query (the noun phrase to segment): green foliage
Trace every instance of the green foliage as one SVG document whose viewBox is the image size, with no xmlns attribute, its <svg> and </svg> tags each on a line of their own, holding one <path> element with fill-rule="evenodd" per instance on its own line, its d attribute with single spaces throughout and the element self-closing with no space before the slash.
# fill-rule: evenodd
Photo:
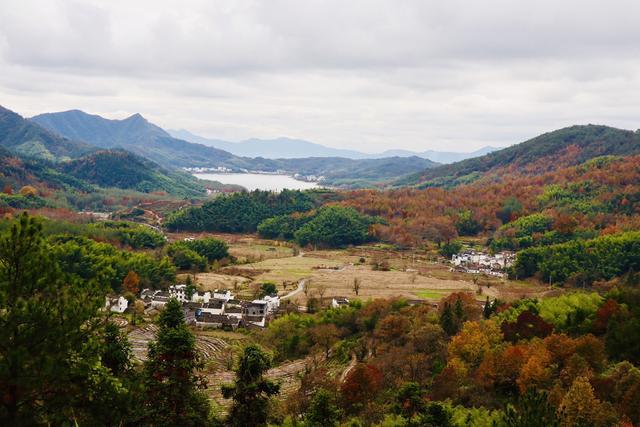
<svg viewBox="0 0 640 427">
<path fill-rule="evenodd" d="M 293 240 L 295 232 L 313 219 L 313 215 L 299 214 L 293 214 L 289 215 L 282 215 L 271 218 L 267 218 L 258 225 L 257 230 L 261 237 L 271 239 L 276 239 Z"/>
<path fill-rule="evenodd" d="M 130 246 L 134 249 L 150 249 L 162 247 L 167 242 L 163 234 L 147 226 L 130 222 L 120 221 L 101 221 L 99 222 L 86 225 L 84 232 L 87 237 L 94 238 L 99 237 L 114 238 L 118 240 L 121 244 Z"/>
<path fill-rule="evenodd" d="M 520 397 L 516 406 L 509 405 L 504 416 L 504 423 L 505 427 L 559 427 L 559 421 L 557 418 L 555 409 L 549 404 L 547 393 L 532 390 Z"/>
<path fill-rule="evenodd" d="M 237 193 L 227 196 L 221 196 L 205 204 L 201 207 L 197 207 L 180 210 L 169 216 L 165 224 L 168 229 L 174 231 L 180 230 L 201 231 L 244 232 L 255 232 L 259 223 L 268 218 L 292 213 L 309 211 L 315 207 L 315 203 L 309 192 L 285 190 L 279 193 L 257 190 L 249 193 Z"/>
<path fill-rule="evenodd" d="M 97 317 L 104 302 L 105 286 L 98 280 L 83 281 L 60 266 L 51 255 L 51 247 L 43 237 L 40 222 L 25 215 L 12 222 L 9 232 L 0 235 L 0 343 L 0 387 L 3 397 L 0 403 L 0 421 L 3 425 L 64 424 L 72 421 L 93 424 L 97 422 L 86 400 L 96 393 L 108 399 L 118 394 L 121 386 L 100 363 L 100 345 L 96 337 L 98 329 Z"/>
<path fill-rule="evenodd" d="M 172 244 L 172 247 L 186 248 L 195 252 L 199 255 L 203 257 L 209 262 L 222 259 L 229 256 L 228 251 L 228 245 L 222 240 L 214 238 L 202 238 L 193 240 L 176 242 Z"/>
<path fill-rule="evenodd" d="M 320 209 L 313 219 L 308 222 L 295 232 L 294 236 L 297 242 L 301 245 L 306 245 L 310 244 L 322 246 L 335 247 L 341 247 L 349 245 L 356 245 L 371 240 L 369 233 L 369 226 L 372 224 L 373 218 L 359 214 L 355 209 L 338 206 L 328 206 Z"/>
<path fill-rule="evenodd" d="M 460 242 L 456 241 L 452 241 L 442 245 L 439 250 L 439 253 L 444 257 L 449 259 L 454 255 L 459 253 L 462 249 L 462 245 Z"/>
<path fill-rule="evenodd" d="M 181 304 L 172 298 L 165 306 L 158 320 L 159 330 L 155 341 L 149 344 L 148 358 L 144 365 L 143 379 L 144 385 L 143 418 L 145 424 L 157 426 L 200 426 L 208 424 L 210 409 L 208 398 L 202 391 L 206 386 L 205 378 L 196 373 L 205 366 L 199 356 L 194 336 L 186 326 Z"/>
<path fill-rule="evenodd" d="M 44 207 L 50 205 L 47 201 L 41 197 L 32 195 L 27 196 L 19 194 L 15 194 L 9 195 L 0 193 L 0 207 L 10 207 L 18 209 L 36 209 Z"/>
<path fill-rule="evenodd" d="M 340 419 L 341 412 L 336 403 L 336 399 L 334 395 L 325 389 L 321 389 L 316 391 L 311 401 L 305 417 L 305 425 L 312 427 L 329 427 L 337 425 Z"/>
<path fill-rule="evenodd" d="M 530 248 L 519 252 L 514 267 L 515 274 L 521 279 L 539 273 L 544 281 L 557 282 L 561 283 L 571 279 L 578 285 L 585 286 L 596 280 L 608 280 L 621 275 L 632 269 L 636 271 L 640 269 L 640 232 L 629 232 L 616 235 L 608 235 L 585 241 L 572 241 L 560 244 L 543 247 Z"/>
<path fill-rule="evenodd" d="M 231 385 L 223 385 L 222 390 L 223 396 L 228 399 L 232 399 L 233 403 L 229 412 L 228 424 L 232 426 L 244 427 L 261 426 L 265 425 L 268 417 L 269 402 L 271 397 L 279 393 L 280 385 L 262 377 L 271 366 L 271 358 L 256 345 L 249 345 L 244 350 L 237 366 L 235 383 Z"/>
<path fill-rule="evenodd" d="M 116 292 L 120 291 L 123 280 L 130 270 L 139 274 L 141 287 L 150 287 L 155 288 L 165 286 L 175 282 L 175 268 L 167 256 L 159 259 L 146 254 L 119 250 L 107 243 L 99 243 L 85 237 L 59 236 L 50 237 L 52 245 L 49 257 L 54 257 L 64 271 L 84 280 L 96 280 L 108 285 Z"/>
<path fill-rule="evenodd" d="M 575 293 L 564 294 L 557 297 L 547 298 L 540 301 L 539 305 L 539 315 L 547 322 L 552 323 L 557 330 L 572 332 L 580 332 L 585 333 L 591 330 L 591 326 L 598 309 L 605 300 L 597 293 L 591 293 L 573 292 Z"/>
<path fill-rule="evenodd" d="M 454 223 L 456 228 L 459 235 L 464 236 L 473 236 L 478 234 L 482 229 L 482 225 L 473 217 L 473 213 L 469 210 L 467 210 L 459 213 Z"/>
<path fill-rule="evenodd" d="M 95 152 L 89 155 L 61 164 L 61 171 L 74 177 L 101 187 L 114 187 L 124 189 L 132 189 L 146 193 L 157 191 L 163 191 L 167 193 L 183 197 L 201 197 L 205 195 L 204 187 L 200 185 L 194 177 L 180 172 L 165 170 L 151 161 L 124 150 L 107 150 Z"/>
</svg>

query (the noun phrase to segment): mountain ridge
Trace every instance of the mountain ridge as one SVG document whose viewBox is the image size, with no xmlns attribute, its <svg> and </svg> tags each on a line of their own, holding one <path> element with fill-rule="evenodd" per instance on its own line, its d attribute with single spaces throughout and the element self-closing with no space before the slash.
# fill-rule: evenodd
<svg viewBox="0 0 640 427">
<path fill-rule="evenodd" d="M 251 138 L 237 142 L 208 138 L 197 135 L 183 129 L 177 130 L 170 129 L 166 131 L 173 136 L 190 142 L 202 144 L 222 149 L 236 155 L 250 157 L 262 157 L 272 159 L 284 158 L 289 159 L 307 157 L 344 157 L 352 159 L 378 159 L 390 157 L 419 157 L 440 163 L 449 163 L 486 154 L 500 148 L 490 146 L 486 146 L 472 152 L 445 152 L 433 150 L 415 151 L 398 149 L 387 150 L 380 153 L 366 153 L 354 150 L 334 148 L 300 139 L 282 137 L 269 139 Z"/>
<path fill-rule="evenodd" d="M 536 174 L 556 169 L 561 166 L 569 166 L 579 164 L 594 158 L 604 156 L 624 156 L 640 154 L 640 130 L 635 131 L 614 128 L 609 126 L 588 124 L 589 125 L 574 125 L 545 133 L 515 145 L 478 157 L 425 170 L 421 172 L 409 174 L 395 181 L 392 186 L 442 186 L 446 187 L 471 182 L 492 173 L 505 172 Z"/>
</svg>

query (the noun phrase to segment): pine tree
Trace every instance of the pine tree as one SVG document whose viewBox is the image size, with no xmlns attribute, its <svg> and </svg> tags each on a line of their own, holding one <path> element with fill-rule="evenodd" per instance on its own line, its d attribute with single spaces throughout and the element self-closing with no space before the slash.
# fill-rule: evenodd
<svg viewBox="0 0 640 427">
<path fill-rule="evenodd" d="M 158 320 L 159 329 L 155 342 L 149 343 L 148 358 L 144 366 L 144 413 L 145 423 L 157 426 L 199 426 L 208 424 L 210 404 L 202 389 L 206 388 L 206 381 L 197 372 L 204 367 L 197 350 L 194 336 L 185 323 L 181 304 L 172 298 L 165 306 Z"/>
<path fill-rule="evenodd" d="M 0 425 L 61 424 L 77 422 L 85 415 L 82 405 L 98 388 L 103 396 L 109 392 L 109 373 L 100 364 L 101 351 L 97 336 L 99 310 L 104 304 L 105 288 L 92 281 L 81 281 L 76 277 L 62 271 L 52 255 L 51 249 L 43 237 L 41 223 L 25 213 L 12 224 L 8 232 L 0 236 L 0 382 Z"/>
<path fill-rule="evenodd" d="M 440 317 L 440 324 L 442 328 L 447 334 L 451 336 L 457 333 L 458 329 L 457 325 L 455 321 L 453 312 L 449 303 L 445 302 L 444 308 Z"/>
<path fill-rule="evenodd" d="M 228 424 L 233 426 L 244 427 L 265 426 L 268 417 L 270 397 L 279 393 L 279 385 L 263 377 L 264 373 L 271 367 L 271 358 L 256 345 L 248 345 L 240 358 L 236 373 L 235 384 L 222 386 L 223 397 L 233 399 L 233 404 L 229 413 Z"/>
</svg>

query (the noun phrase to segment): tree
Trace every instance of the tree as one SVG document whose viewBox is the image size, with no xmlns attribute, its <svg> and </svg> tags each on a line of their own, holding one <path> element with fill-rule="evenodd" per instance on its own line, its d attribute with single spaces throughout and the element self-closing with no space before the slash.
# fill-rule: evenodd
<svg viewBox="0 0 640 427">
<path fill-rule="evenodd" d="M 271 366 L 271 358 L 256 345 L 252 344 L 245 348 L 235 371 L 236 377 L 234 384 L 222 386 L 223 396 L 228 399 L 232 399 L 233 403 L 229 412 L 228 423 L 233 426 L 244 427 L 265 426 L 269 413 L 269 402 L 271 397 L 279 393 L 280 385 L 264 378 L 264 374 Z"/>
<path fill-rule="evenodd" d="M 372 401 L 382 388 L 383 384 L 383 376 L 379 369 L 369 364 L 360 363 L 350 370 L 340 389 L 342 397 L 341 401 L 347 410 L 355 413 L 365 405 Z"/>
<path fill-rule="evenodd" d="M 359 294 L 359 293 L 361 286 L 361 279 L 357 277 L 355 277 L 353 281 L 353 290 L 357 297 Z"/>
<path fill-rule="evenodd" d="M 131 346 L 127 339 L 126 335 L 121 333 L 117 325 L 112 322 L 108 322 L 105 327 L 104 334 L 104 346 L 102 356 L 102 362 L 104 366 L 110 369 L 115 376 L 120 377 L 129 371 L 132 367 L 131 362 L 132 353 Z"/>
<path fill-rule="evenodd" d="M 34 197 L 38 195 L 38 192 L 36 188 L 32 186 L 27 185 L 22 187 L 19 191 L 20 194 L 27 197 Z"/>
<path fill-rule="evenodd" d="M 505 413 L 504 422 L 506 427 L 558 427 L 559 423 L 554 408 L 549 404 L 547 393 L 532 390 L 520 397 L 516 406 L 509 405 Z"/>
<path fill-rule="evenodd" d="M 341 412 L 336 404 L 335 397 L 330 392 L 325 389 L 319 389 L 312 398 L 305 417 L 306 425 L 313 427 L 327 427 L 337 425 L 341 415 Z"/>
<path fill-rule="evenodd" d="M 144 365 L 144 417 L 147 423 L 157 426 L 196 426 L 205 425 L 208 421 L 210 408 L 208 400 L 202 389 L 206 388 L 206 380 L 196 372 L 204 367 L 197 350 L 194 336 L 186 326 L 181 304 L 175 299 L 171 299 L 165 306 L 158 319 L 159 330 L 155 341 L 149 344 L 148 359 Z"/>
<path fill-rule="evenodd" d="M 139 275 L 134 271 L 129 271 L 125 277 L 123 281 L 123 287 L 125 291 L 130 292 L 136 296 L 140 291 L 139 287 L 140 281 Z"/>
<path fill-rule="evenodd" d="M 99 311 L 103 306 L 106 289 L 95 280 L 83 281 L 62 270 L 51 255 L 51 249 L 43 238 L 41 222 L 25 213 L 12 223 L 8 231 L 0 236 L 0 396 L 0 423 L 6 425 L 59 424 L 73 423 L 71 417 L 79 422 L 91 422 L 83 404 L 100 386 L 103 397 L 111 393 L 109 375 L 100 362 L 101 349 L 98 341 Z"/>
<path fill-rule="evenodd" d="M 608 425 L 605 421 L 608 414 L 604 405 L 595 397 L 593 388 L 586 377 L 582 376 L 576 378 L 571 387 L 564 397 L 558 409 L 558 414 L 563 427 L 601 426 Z"/>
<path fill-rule="evenodd" d="M 309 333 L 313 342 L 319 347 L 323 349 L 325 354 L 325 358 L 329 359 L 329 353 L 333 345 L 338 339 L 339 335 L 339 331 L 337 327 L 333 324 L 320 324 L 310 329 Z"/>
</svg>

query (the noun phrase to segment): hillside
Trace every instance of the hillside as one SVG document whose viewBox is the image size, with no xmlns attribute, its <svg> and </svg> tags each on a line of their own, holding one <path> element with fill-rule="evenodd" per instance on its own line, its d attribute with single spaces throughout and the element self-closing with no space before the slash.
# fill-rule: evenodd
<svg viewBox="0 0 640 427">
<path fill-rule="evenodd" d="M 104 150 L 61 164 L 61 170 L 65 173 L 79 179 L 101 187 L 114 187 L 124 189 L 130 189 L 142 192 L 164 191 L 170 194 L 191 197 L 204 195 L 204 189 L 192 176 L 182 172 L 165 170 L 153 162 L 123 150 Z"/>
<path fill-rule="evenodd" d="M 85 143 L 64 138 L 57 135 L 5 108 L 0 105 L 0 146 L 26 157 L 47 159 L 52 161 L 76 157 L 94 151 L 93 147 Z"/>
<path fill-rule="evenodd" d="M 531 174 L 538 174 L 554 170 L 561 167 L 579 164 L 592 158 L 607 155 L 626 156 L 640 153 L 640 133 L 597 125 L 582 125 L 569 127 L 544 134 L 527 141 L 480 157 L 474 158 L 408 175 L 394 182 L 394 186 L 417 186 L 421 187 L 436 186 L 454 186 L 459 184 L 472 182 L 484 175 L 509 171 Z"/>
<path fill-rule="evenodd" d="M 328 184 L 350 186 L 369 186 L 397 178 L 409 172 L 415 172 L 435 166 L 435 162 L 415 157 L 395 157 L 379 159 L 352 159 L 341 157 L 318 157 L 273 159 L 260 157 L 253 158 L 236 156 L 228 152 L 212 147 L 173 138 L 161 128 L 149 122 L 138 113 L 122 120 L 112 120 L 75 110 L 65 112 L 41 114 L 30 119 L 50 130 L 71 138 L 76 138 L 103 148 L 123 148 L 168 168 L 197 167 L 215 167 L 222 166 L 237 171 L 263 171 L 274 172 L 279 171 L 293 174 L 326 176 Z"/>
<path fill-rule="evenodd" d="M 96 146 L 104 148 L 122 148 L 152 160 L 166 167 L 215 167 L 219 166 L 236 167 L 244 167 L 242 160 L 222 150 L 173 138 L 161 128 L 149 122 L 139 114 L 135 114 L 125 119 L 119 120 L 110 120 L 97 115 L 93 115 L 77 110 L 56 113 L 48 113 L 35 116 L 31 120 L 51 131 L 56 132 L 68 138 L 76 138 Z"/>
</svg>

